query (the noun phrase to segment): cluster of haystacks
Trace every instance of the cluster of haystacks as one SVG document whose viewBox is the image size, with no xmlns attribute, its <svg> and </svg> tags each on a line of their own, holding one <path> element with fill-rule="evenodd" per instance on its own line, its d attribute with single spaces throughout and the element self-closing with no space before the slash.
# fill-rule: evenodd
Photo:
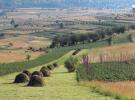
<svg viewBox="0 0 135 100">
<path fill-rule="evenodd" d="M 42 72 L 38 71 L 34 71 L 32 74 L 32 76 L 37 75 L 41 77 L 43 77 L 43 76 Z"/>
<path fill-rule="evenodd" d="M 51 71 L 55 69 L 54 68 L 58 67 L 58 65 L 59 64 L 55 63 L 51 65 L 46 66 L 48 67 L 43 66 L 40 70 L 41 71 L 35 71 L 32 73 L 31 73 L 27 70 L 25 70 L 21 73 L 16 76 L 14 82 L 15 83 L 24 83 L 28 82 L 28 85 L 26 86 L 37 87 L 41 87 L 45 85 L 45 83 L 43 79 L 43 77 L 50 77 L 51 75 Z"/>
<path fill-rule="evenodd" d="M 78 54 L 81 50 L 82 49 L 78 49 L 76 50 L 71 54 L 74 56 Z"/>
<path fill-rule="evenodd" d="M 27 86 L 38 87 L 43 87 L 45 85 L 44 81 L 42 77 L 38 75 L 32 75 L 29 82 Z"/>
<path fill-rule="evenodd" d="M 27 74 L 23 73 L 18 74 L 15 78 L 14 83 L 24 83 L 29 81 L 29 76 L 28 78 Z"/>
<path fill-rule="evenodd" d="M 58 64 L 56 62 L 54 63 L 51 65 L 52 64 L 48 65 L 47 66 L 47 67 L 50 71 L 53 70 L 58 67 Z"/>
<path fill-rule="evenodd" d="M 21 73 L 24 73 L 30 78 L 32 74 L 30 74 L 32 73 L 27 70 L 25 70 Z"/>
<path fill-rule="evenodd" d="M 24 83 L 28 82 L 28 85 L 26 86 L 40 87 L 44 86 L 44 81 L 42 77 L 43 77 L 43 76 L 42 72 L 38 71 L 35 71 L 31 74 L 29 71 L 25 70 L 21 73 L 19 74 L 15 77 L 14 83 Z"/>
<path fill-rule="evenodd" d="M 48 68 L 44 67 L 42 67 L 40 71 L 40 73 L 41 71 L 44 77 L 49 77 L 51 74 L 50 70 Z"/>
<path fill-rule="evenodd" d="M 58 64 L 57 63 L 53 63 L 54 68 L 57 68 L 58 66 Z"/>
<path fill-rule="evenodd" d="M 47 65 L 47 68 L 50 70 L 54 70 L 54 66 L 52 65 Z"/>
<path fill-rule="evenodd" d="M 45 84 L 43 78 L 43 73 L 39 71 L 34 71 L 31 76 L 30 80 L 27 86 L 36 87 L 43 87 Z"/>
</svg>

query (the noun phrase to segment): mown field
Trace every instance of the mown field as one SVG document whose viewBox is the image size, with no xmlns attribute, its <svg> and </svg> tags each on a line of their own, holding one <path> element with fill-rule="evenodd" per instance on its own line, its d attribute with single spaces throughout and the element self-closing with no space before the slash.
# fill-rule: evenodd
<svg viewBox="0 0 135 100">
<path fill-rule="evenodd" d="M 12 84 L 13 81 L 15 76 L 18 73 L 11 74 L 7 76 L 7 75 L 3 77 L 0 78 L 0 100 L 20 100 L 36 100 L 40 99 L 45 100 L 116 100 L 110 97 L 104 96 L 103 96 L 97 93 L 94 93 L 90 88 L 83 86 L 78 85 L 75 78 L 75 73 L 67 73 L 67 70 L 63 67 L 62 66 L 60 67 L 54 71 L 52 73 L 51 77 L 47 78 L 44 78 L 45 84 L 47 84 L 43 87 L 26 87 L 27 83 L 23 84 Z M 35 68 L 37 69 L 31 69 L 31 71 L 35 70 L 39 70 L 41 68 L 39 67 Z"/>
<path fill-rule="evenodd" d="M 76 74 L 74 73 L 68 73 L 66 69 L 62 66 L 58 66 L 60 67 L 51 72 L 51 77 L 45 78 L 44 77 L 45 86 L 43 87 L 26 87 L 27 83 L 21 84 L 15 84 L 11 83 L 13 82 L 15 77 L 18 73 L 11 74 L 0 77 L 0 100 L 15 100 L 13 99 L 22 100 L 22 99 L 35 100 L 39 99 L 46 100 L 76 100 L 74 99 L 81 100 L 89 100 L 87 99 L 94 100 L 115 100 L 117 99 L 107 96 L 101 95 L 97 93 L 93 92 L 93 90 L 87 87 L 79 85 L 76 80 Z M 68 53 L 58 59 L 48 63 L 58 62 L 59 65 L 63 65 L 64 61 L 72 55 L 73 51 L 72 51 Z M 28 70 L 31 72 L 38 70 L 40 70 L 40 69 L 44 64 L 41 66 L 36 67 Z M 71 50 L 71 48 L 69 49 Z M 58 51 L 57 52 L 58 54 Z"/>
<path fill-rule="evenodd" d="M 51 10 L 53 11 L 45 10 L 40 10 L 41 12 L 39 15 L 39 10 L 26 9 L 18 9 L 17 11 L 7 12 L 7 16 L 1 18 L 3 21 L 0 22 L 2 24 L 0 32 L 6 35 L 0 39 L 0 58 L 4 58 L 0 62 L 0 100 L 36 100 L 40 99 L 45 100 L 121 100 L 134 100 L 134 85 L 135 75 L 134 60 L 130 62 L 134 57 L 131 58 L 127 56 L 129 61 L 120 61 L 115 62 L 109 59 L 105 63 L 100 54 L 106 54 L 106 53 L 119 55 L 122 52 L 128 52 L 134 55 L 134 41 L 131 41 L 131 35 L 134 34 L 134 30 L 127 30 L 123 33 L 118 33 L 111 35 L 104 36 L 106 37 L 95 42 L 91 42 L 85 41 L 76 45 L 70 46 L 65 45 L 64 47 L 49 48 L 50 43 L 54 36 L 61 36 L 69 34 L 73 34 L 77 35 L 84 34 L 90 34 L 105 29 L 110 29 L 117 26 L 126 26 L 126 28 L 133 22 L 129 21 L 125 21 L 121 19 L 117 20 L 115 19 L 105 18 L 105 19 L 96 14 L 96 17 L 90 16 L 81 16 L 79 12 L 72 13 L 68 13 L 63 10 Z M 44 78 L 45 86 L 36 88 L 25 86 L 29 83 L 21 84 L 13 84 L 14 79 L 17 74 L 22 71 L 27 69 L 32 72 L 40 69 L 44 65 L 55 63 L 56 61 L 60 67 L 51 72 L 51 77 Z M 84 69 L 88 66 L 81 65 L 77 67 L 77 72 L 70 73 L 63 67 L 65 60 L 73 56 L 73 52 L 78 49 L 81 51 L 73 57 L 77 58 L 82 59 L 82 55 L 87 54 L 94 59 L 94 58 L 98 56 L 100 60 L 93 62 L 90 59 L 90 63 L 89 70 Z M 28 47 L 32 47 L 36 49 L 41 47 L 46 48 L 47 52 L 27 52 Z M 15 21 L 19 26 L 17 27 L 10 25 L 10 22 L 13 17 Z M 30 61 L 26 61 L 25 57 L 30 53 L 31 57 Z M 111 36 L 112 40 L 112 45 L 109 45 L 108 40 Z M 61 29 L 60 24 L 62 21 L 64 25 Z M 111 15 L 111 17 L 116 17 L 116 15 Z M 80 83 L 76 82 L 80 80 Z M 112 58 L 116 60 L 118 59 Z M 2 26 L 5 25 L 5 27 Z"/>
</svg>

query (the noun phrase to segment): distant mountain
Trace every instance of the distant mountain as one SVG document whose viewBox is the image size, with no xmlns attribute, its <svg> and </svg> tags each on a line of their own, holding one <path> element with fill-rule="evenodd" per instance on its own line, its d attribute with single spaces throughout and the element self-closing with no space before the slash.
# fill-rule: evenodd
<svg viewBox="0 0 135 100">
<path fill-rule="evenodd" d="M 0 0 L 0 7 L 45 7 L 54 8 L 58 7 L 56 8 L 72 7 L 83 7 L 98 8 L 110 8 L 114 9 L 125 8 L 131 7 L 131 5 L 135 4 L 135 0 Z"/>
</svg>

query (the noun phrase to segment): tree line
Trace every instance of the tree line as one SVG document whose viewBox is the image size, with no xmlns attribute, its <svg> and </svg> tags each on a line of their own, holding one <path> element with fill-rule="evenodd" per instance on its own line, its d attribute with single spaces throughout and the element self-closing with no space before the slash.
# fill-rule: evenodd
<svg viewBox="0 0 135 100">
<path fill-rule="evenodd" d="M 111 36 L 115 33 L 116 34 L 125 33 L 126 29 L 126 27 L 124 26 L 116 26 L 118 27 L 114 26 L 116 27 L 110 28 L 99 30 L 97 30 L 97 31 L 93 33 L 81 34 L 74 34 L 72 33 L 64 35 L 59 35 L 54 37 L 52 41 L 52 45 L 51 43 L 50 48 L 61 47 L 67 46 L 71 46 L 76 45 L 82 43 L 88 43 L 95 42 L 102 39 L 106 38 L 107 36 Z M 112 39 L 108 39 L 109 44 L 111 42 L 110 40 Z"/>
</svg>

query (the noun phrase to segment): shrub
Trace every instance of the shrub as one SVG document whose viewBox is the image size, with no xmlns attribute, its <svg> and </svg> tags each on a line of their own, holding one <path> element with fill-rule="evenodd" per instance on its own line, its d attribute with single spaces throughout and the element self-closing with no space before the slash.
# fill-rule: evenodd
<svg viewBox="0 0 135 100">
<path fill-rule="evenodd" d="M 41 77 L 43 77 L 43 74 L 39 71 L 34 71 L 32 74 L 32 76 L 37 75 Z"/>
<path fill-rule="evenodd" d="M 78 59 L 76 58 L 71 57 L 70 59 L 69 57 L 69 59 L 65 61 L 65 67 L 67 68 L 68 72 L 74 72 L 76 69 L 76 67 L 78 63 Z"/>
<path fill-rule="evenodd" d="M 25 70 L 21 73 L 25 73 L 29 78 L 31 77 L 31 73 L 27 70 Z"/>
<path fill-rule="evenodd" d="M 45 85 L 43 80 L 41 76 L 37 75 L 33 75 L 30 80 L 27 86 L 37 87 L 41 87 Z"/>
<path fill-rule="evenodd" d="M 29 77 L 24 73 L 22 73 L 18 74 L 15 78 L 14 83 L 24 83 L 29 81 Z"/>
</svg>

